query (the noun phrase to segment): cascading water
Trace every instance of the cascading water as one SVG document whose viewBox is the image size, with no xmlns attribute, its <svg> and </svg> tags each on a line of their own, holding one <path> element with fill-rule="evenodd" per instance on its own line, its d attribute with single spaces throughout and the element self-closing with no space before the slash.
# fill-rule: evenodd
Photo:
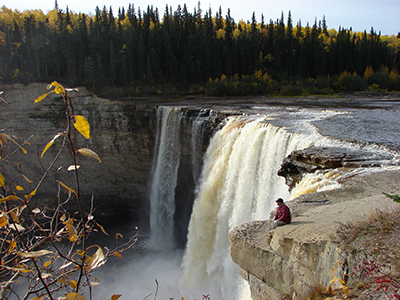
<svg viewBox="0 0 400 300">
<path fill-rule="evenodd" d="M 152 176 L 153 179 L 151 188 L 150 199 L 151 211 L 150 216 L 151 238 L 149 244 L 152 249 L 170 249 L 174 247 L 174 239 L 173 234 L 174 226 L 174 222 L 173 218 L 175 210 L 175 190 L 177 183 L 177 176 L 180 159 L 180 125 L 182 113 L 180 108 L 166 107 L 159 107 L 157 113 L 157 131 L 155 152 L 153 161 Z"/>
<path fill-rule="evenodd" d="M 197 116 L 192 122 L 191 137 L 191 144 L 192 166 L 192 171 L 193 177 L 195 182 L 197 182 L 201 171 L 201 159 L 198 158 L 202 156 L 202 152 L 201 150 L 204 142 L 203 139 L 203 127 L 205 123 L 208 119 L 208 114 L 207 110 L 201 110 Z"/>
<path fill-rule="evenodd" d="M 207 151 L 198 190 L 198 195 L 195 201 L 189 227 L 188 242 L 182 266 L 183 272 L 182 285 L 197 289 L 198 293 L 211 294 L 211 299 L 241 299 L 246 298 L 246 283 L 239 277 L 239 270 L 230 257 L 228 238 L 228 232 L 236 226 L 249 221 L 259 219 L 268 219 L 270 212 L 275 206 L 274 198 L 281 197 L 288 199 L 290 195 L 283 179 L 276 175 L 282 161 L 291 151 L 309 146 L 314 143 L 315 139 L 305 137 L 262 122 L 264 118 L 257 120 L 245 118 L 231 118 L 228 122 L 213 138 Z"/>
<path fill-rule="evenodd" d="M 167 252 L 148 252 L 118 270 L 119 277 L 112 276 L 112 287 L 129 299 L 142 299 L 157 290 L 157 299 L 198 299 L 208 294 L 211 300 L 239 299 L 246 300 L 250 298 L 248 284 L 239 276 L 239 268 L 231 260 L 228 239 L 228 232 L 238 225 L 254 220 L 266 220 L 275 206 L 275 198 L 280 197 L 288 200 L 294 195 L 337 187 L 336 172 L 306 176 L 303 181 L 290 194 L 283 178 L 278 176 L 277 172 L 284 158 L 292 151 L 312 146 L 336 145 L 347 146 L 337 140 L 326 138 L 318 134 L 316 128 L 307 120 L 330 117 L 337 112 L 329 111 L 300 111 L 296 109 L 277 110 L 261 107 L 266 110 L 264 115 L 259 117 L 250 116 L 231 117 L 222 129 L 217 132 L 211 140 L 205 155 L 189 225 L 188 240 L 183 259 L 181 250 L 171 249 Z M 180 155 L 179 136 L 182 112 L 177 108 L 160 107 L 158 111 L 158 127 L 153 169 L 153 181 L 151 195 L 151 208 L 152 244 L 164 249 L 172 248 L 173 216 L 176 206 L 174 199 Z M 192 124 L 191 150 L 198 150 L 199 141 L 197 134 L 201 131 L 202 121 L 199 119 Z M 193 159 L 192 164 L 193 168 L 197 168 L 198 164 Z M 128 272 L 133 276 L 124 276 Z M 157 279 L 157 288 L 153 282 Z M 283 126 L 291 128 L 287 130 Z"/>
</svg>

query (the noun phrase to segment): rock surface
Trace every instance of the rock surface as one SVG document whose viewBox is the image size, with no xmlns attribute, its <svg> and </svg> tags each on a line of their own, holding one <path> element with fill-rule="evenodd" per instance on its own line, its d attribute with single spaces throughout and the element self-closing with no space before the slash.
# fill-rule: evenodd
<svg viewBox="0 0 400 300">
<path fill-rule="evenodd" d="M 301 179 L 305 173 L 313 173 L 318 170 L 324 170 L 333 169 L 341 167 L 349 168 L 370 167 L 381 167 L 386 162 L 390 164 L 393 157 L 388 154 L 381 154 L 369 152 L 361 150 L 356 150 L 347 148 L 333 147 L 312 147 L 294 151 L 286 158 L 285 158 L 277 175 L 284 177 L 287 185 L 291 188 L 295 186 Z"/>
<path fill-rule="evenodd" d="M 132 226 L 139 226 L 145 235 L 149 216 L 149 189 L 157 126 L 157 111 L 160 105 L 171 106 L 178 104 L 167 100 L 162 101 L 138 100 L 111 100 L 98 97 L 81 87 L 78 93 L 70 92 L 75 113 L 86 117 L 91 127 L 90 136 L 87 140 L 77 133 L 73 138 L 79 148 L 89 148 L 98 154 L 102 162 L 86 156 L 78 156 L 81 193 L 87 210 L 93 195 L 96 218 L 102 218 L 102 222 L 121 222 L 124 218 Z M 22 140 L 35 136 L 24 146 L 28 152 L 27 156 L 18 152 L 9 159 L 9 163 L 18 162 L 23 172 L 34 183 L 27 185 L 23 180 L 16 182 L 31 191 L 55 156 L 61 144 L 61 138 L 57 139 L 52 147 L 40 158 L 42 152 L 46 145 L 58 133 L 64 130 L 65 119 L 63 99 L 55 94 L 51 94 L 39 103 L 34 103 L 35 99 L 46 92 L 46 84 L 31 84 L 27 86 L 19 85 L 12 86 L 1 85 L 0 90 L 4 91 L 5 102 L 0 101 L 0 112 L 1 128 L 5 133 L 17 136 Z M 183 115 L 181 129 L 181 153 L 176 201 L 176 236 L 180 238 L 179 244 L 184 244 L 194 196 L 195 186 L 192 167 L 193 159 L 201 160 L 209 139 L 227 113 L 203 109 L 202 114 L 207 117 L 207 122 L 203 127 L 201 139 L 202 146 L 197 149 L 197 157 L 193 158 L 191 141 L 193 120 L 199 115 L 201 108 L 182 107 Z M 57 179 L 70 186 L 75 186 L 73 173 L 66 171 L 72 162 L 69 152 L 66 148 L 38 190 L 35 199 L 50 206 L 56 201 Z M 70 211 L 78 209 L 71 204 Z M 6 156 L 5 151 L 0 156 Z"/>
<path fill-rule="evenodd" d="M 400 210 L 400 205 L 381 193 L 400 194 L 400 170 L 387 170 L 353 178 L 345 183 L 341 189 L 303 195 L 287 203 L 292 212 L 293 219 L 291 224 L 283 226 L 270 230 L 270 221 L 257 221 L 241 225 L 229 233 L 232 259 L 239 265 L 242 276 L 249 282 L 253 300 L 277 300 L 287 296 L 292 299 L 303 299 L 316 289 L 321 288 L 327 289 L 330 281 L 335 278 L 342 278 L 345 271 L 345 265 L 339 266 L 337 262 L 351 262 L 352 258 L 339 243 L 335 242 L 338 230 L 345 224 L 355 224 L 365 221 L 378 211 L 382 212 Z M 355 267 L 356 261 L 350 267 Z"/>
</svg>

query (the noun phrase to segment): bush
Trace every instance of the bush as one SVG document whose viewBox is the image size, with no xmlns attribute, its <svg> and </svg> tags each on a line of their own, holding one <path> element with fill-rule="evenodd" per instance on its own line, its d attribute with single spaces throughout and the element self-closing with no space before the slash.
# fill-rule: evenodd
<svg viewBox="0 0 400 300">
<path fill-rule="evenodd" d="M 380 73 L 375 73 L 371 76 L 369 77 L 368 82 L 369 85 L 376 84 L 382 89 L 386 90 L 390 90 L 391 88 L 391 81 L 390 77 L 388 73 L 378 72 Z"/>
<path fill-rule="evenodd" d="M 280 91 L 280 94 L 284 96 L 300 96 L 304 94 L 304 90 L 301 86 L 293 85 L 289 84 Z"/>
<path fill-rule="evenodd" d="M 367 89 L 368 88 L 368 84 L 365 79 L 355 73 L 353 74 L 348 73 L 350 72 L 343 72 L 339 77 L 335 83 L 334 85 L 338 90 L 349 91 L 363 91 Z"/>
</svg>

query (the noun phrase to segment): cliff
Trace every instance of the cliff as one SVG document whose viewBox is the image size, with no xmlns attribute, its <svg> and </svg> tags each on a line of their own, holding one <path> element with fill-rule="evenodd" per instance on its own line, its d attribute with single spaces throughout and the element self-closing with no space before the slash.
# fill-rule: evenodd
<svg viewBox="0 0 400 300">
<path fill-rule="evenodd" d="M 157 126 L 157 111 L 160 106 L 180 105 L 179 101 L 140 99 L 109 100 L 97 96 L 83 88 L 79 88 L 79 92 L 69 92 L 75 114 L 83 115 L 89 121 L 91 128 L 91 137 L 87 140 L 78 133 L 73 137 L 78 147 L 90 148 L 100 156 L 102 162 L 86 156 L 79 156 L 81 196 L 87 209 L 93 196 L 96 217 L 100 222 L 122 223 L 125 219 L 130 226 L 139 226 L 143 234 L 147 233 L 149 213 L 149 192 Z M 47 144 L 58 133 L 63 131 L 65 122 L 64 103 L 61 97 L 54 93 L 35 105 L 34 100 L 46 92 L 46 84 L 36 84 L 25 86 L 19 84 L 14 86 L 0 85 L 0 90 L 4 91 L 5 102 L 0 101 L 0 112 L 1 128 L 5 133 L 13 135 L 19 142 L 32 137 L 24 146 L 29 153 L 25 155 L 18 151 L 7 163 L 18 162 L 22 171 L 32 182 L 25 190 L 33 190 L 44 172 L 55 156 L 61 144 L 61 138 L 57 139 L 41 159 L 40 155 Z M 194 198 L 195 183 L 192 166 L 194 158 L 200 162 L 212 134 L 225 114 L 216 112 L 210 113 L 210 109 L 193 106 L 181 108 L 183 113 L 180 138 L 182 144 L 176 200 L 176 237 L 181 245 L 185 243 L 187 227 Z M 66 171 L 72 162 L 69 150 L 65 149 L 34 197 L 43 204 L 50 206 L 57 200 L 57 179 L 74 188 L 74 173 Z M 208 119 L 203 127 L 201 139 L 202 146 L 197 148 L 197 157 L 193 157 L 191 141 L 193 120 L 197 118 L 200 112 Z M 5 156 L 9 148 L 5 148 L 1 156 Z M 26 186 L 22 179 L 16 183 Z M 71 212 L 76 209 L 71 202 Z"/>
<path fill-rule="evenodd" d="M 253 300 L 277 300 L 287 296 L 293 299 L 303 299 L 319 288 L 327 290 L 331 280 L 335 278 L 343 278 L 344 274 L 349 275 L 349 284 L 355 281 L 355 269 L 361 262 L 362 257 L 367 258 L 369 254 L 361 249 L 354 249 L 349 252 L 341 241 L 343 237 L 339 234 L 343 227 L 350 228 L 370 221 L 372 215 L 378 212 L 390 212 L 399 211 L 400 205 L 381 193 L 400 194 L 400 172 L 395 170 L 370 173 L 366 175 L 353 178 L 344 183 L 342 188 L 335 190 L 303 195 L 286 203 L 291 209 L 293 217 L 292 223 L 275 229 L 270 229 L 270 221 L 257 221 L 241 225 L 229 233 L 232 260 L 239 265 L 242 276 L 249 282 Z M 400 249 L 390 249 L 396 251 Z"/>
</svg>

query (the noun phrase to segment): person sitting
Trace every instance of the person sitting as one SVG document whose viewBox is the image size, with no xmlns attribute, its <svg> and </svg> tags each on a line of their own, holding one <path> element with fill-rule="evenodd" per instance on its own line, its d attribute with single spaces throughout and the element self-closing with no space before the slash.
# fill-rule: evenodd
<svg viewBox="0 0 400 300">
<path fill-rule="evenodd" d="M 272 226 L 273 229 L 277 227 L 278 226 L 285 225 L 291 223 L 291 216 L 290 209 L 287 207 L 282 198 L 278 198 L 276 201 L 277 205 L 278 205 L 274 219 Z"/>
</svg>

